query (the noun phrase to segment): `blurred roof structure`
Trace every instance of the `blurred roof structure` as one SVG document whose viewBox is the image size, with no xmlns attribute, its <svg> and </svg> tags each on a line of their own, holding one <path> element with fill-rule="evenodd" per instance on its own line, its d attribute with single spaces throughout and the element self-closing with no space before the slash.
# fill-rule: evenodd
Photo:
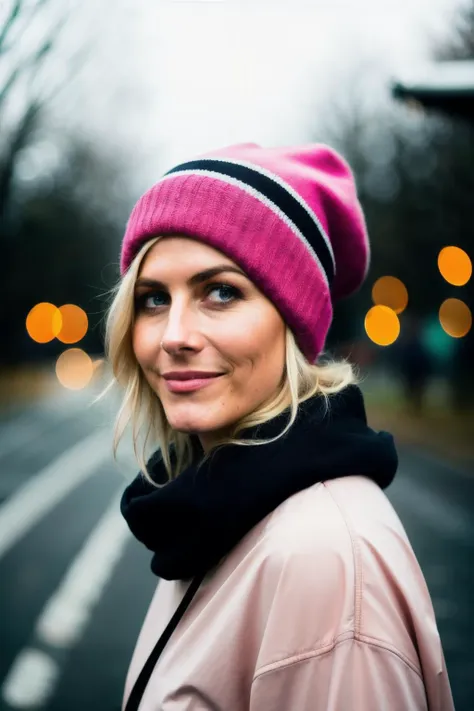
<svg viewBox="0 0 474 711">
<path fill-rule="evenodd" d="M 474 121 L 474 60 L 469 60 L 431 62 L 414 68 L 392 83 L 392 93 L 395 98 L 408 102 L 416 102 L 427 108 L 436 109 L 446 113 L 455 114 Z"/>
</svg>

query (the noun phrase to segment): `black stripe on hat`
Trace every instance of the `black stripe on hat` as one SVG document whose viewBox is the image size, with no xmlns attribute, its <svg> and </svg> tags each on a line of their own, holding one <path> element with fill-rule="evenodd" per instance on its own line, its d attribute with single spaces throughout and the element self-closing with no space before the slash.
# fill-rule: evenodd
<svg viewBox="0 0 474 711">
<path fill-rule="evenodd" d="M 170 175 L 177 172 L 186 171 L 197 171 L 202 170 L 209 171 L 233 178 L 251 187 L 279 208 L 293 223 L 309 243 L 318 257 L 327 277 L 330 286 L 334 278 L 334 266 L 332 256 L 329 248 L 319 226 L 304 207 L 300 203 L 286 188 L 271 178 L 255 169 L 223 160 L 199 159 L 181 164 L 168 171 L 165 175 Z"/>
</svg>

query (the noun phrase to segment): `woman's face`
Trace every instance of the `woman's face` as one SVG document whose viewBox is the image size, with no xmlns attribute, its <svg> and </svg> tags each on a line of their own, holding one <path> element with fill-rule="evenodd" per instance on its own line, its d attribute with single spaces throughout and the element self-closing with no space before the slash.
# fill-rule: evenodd
<svg viewBox="0 0 474 711">
<path fill-rule="evenodd" d="M 198 434 L 205 451 L 237 421 L 271 399 L 279 389 L 285 366 L 285 325 L 278 311 L 233 261 L 218 251 L 197 241 L 182 237 L 166 237 L 160 239 L 145 256 L 135 286 L 135 318 L 133 328 L 133 350 L 149 384 L 159 397 L 170 425 L 178 431 Z"/>
</svg>

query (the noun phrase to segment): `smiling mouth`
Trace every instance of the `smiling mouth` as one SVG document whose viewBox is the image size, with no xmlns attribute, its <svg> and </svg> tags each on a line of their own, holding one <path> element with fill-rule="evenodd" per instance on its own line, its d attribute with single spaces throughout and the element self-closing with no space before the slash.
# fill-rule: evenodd
<svg viewBox="0 0 474 711">
<path fill-rule="evenodd" d="M 174 393 L 186 393 L 199 390 L 214 383 L 217 379 L 221 378 L 223 374 L 216 374 L 215 376 L 190 378 L 184 380 L 180 379 L 165 378 L 163 379 L 168 390 Z"/>
</svg>

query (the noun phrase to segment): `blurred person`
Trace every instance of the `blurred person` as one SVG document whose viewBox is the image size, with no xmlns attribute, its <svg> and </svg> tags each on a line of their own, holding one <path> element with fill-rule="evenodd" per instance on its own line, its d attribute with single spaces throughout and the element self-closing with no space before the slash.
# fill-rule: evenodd
<svg viewBox="0 0 474 711">
<path fill-rule="evenodd" d="M 451 399 L 452 407 L 460 413 L 472 411 L 474 404 L 474 378 L 472 365 L 474 362 L 474 333 L 470 331 L 465 337 L 456 340 L 455 346 L 452 352 L 452 361 L 450 365 L 450 373 Z"/>
<path fill-rule="evenodd" d="M 121 253 L 121 279 L 107 318 L 107 350 L 116 380 L 125 390 L 115 436 L 115 447 L 130 423 L 141 472 L 122 494 L 121 510 L 134 536 L 153 552 L 151 568 L 160 580 L 139 635 L 126 680 L 123 709 L 153 711 L 217 709 L 223 711 L 378 711 L 382 709 L 451 711 L 453 703 L 432 604 L 420 567 L 401 523 L 384 492 L 397 471 L 397 454 L 390 433 L 375 433 L 367 424 L 363 399 L 349 362 L 321 360 L 335 301 L 356 291 L 366 276 L 370 255 L 365 223 L 350 168 L 338 154 L 324 145 L 269 149 L 243 143 L 210 153 L 171 169 L 137 201 L 128 222 Z M 148 462 L 144 452 L 158 447 Z"/>
<path fill-rule="evenodd" d="M 430 352 L 423 339 L 422 324 L 416 316 L 407 317 L 405 321 L 405 327 L 396 349 L 397 363 L 403 387 L 405 400 L 408 407 L 414 414 L 421 415 L 424 409 L 428 390 L 433 374 L 434 366 Z"/>
</svg>

